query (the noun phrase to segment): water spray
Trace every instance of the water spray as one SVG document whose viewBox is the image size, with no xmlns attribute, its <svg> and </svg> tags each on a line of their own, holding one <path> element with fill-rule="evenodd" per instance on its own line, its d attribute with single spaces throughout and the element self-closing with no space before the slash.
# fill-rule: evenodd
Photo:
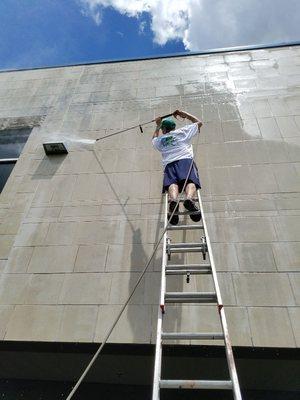
<svg viewBox="0 0 300 400">
<path fill-rule="evenodd" d="M 81 142 L 92 145 L 101 140 L 110 137 L 117 135 L 124 132 L 138 128 L 139 128 L 141 133 L 143 133 L 143 126 L 150 124 L 156 121 L 156 119 L 153 119 L 153 120 L 145 122 L 144 123 L 133 126 L 98 138 L 93 140 L 91 139 L 72 139 L 68 138 L 67 140 L 70 140 L 74 142 Z M 49 155 L 53 155 L 66 154 L 68 153 L 67 148 L 65 144 L 61 142 L 51 142 L 49 143 L 44 143 L 43 146 L 46 154 Z M 175 115 L 172 113 L 161 116 L 160 118 L 162 119 Z"/>
</svg>

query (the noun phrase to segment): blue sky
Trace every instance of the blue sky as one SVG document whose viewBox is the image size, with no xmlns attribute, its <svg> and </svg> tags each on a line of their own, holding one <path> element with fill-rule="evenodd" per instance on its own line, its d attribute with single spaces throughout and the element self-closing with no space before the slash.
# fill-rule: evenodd
<svg viewBox="0 0 300 400">
<path fill-rule="evenodd" d="M 300 12 L 300 2 L 295 0 L 124 0 L 0 0 L 0 69 L 12 69 L 71 64 L 112 59 L 121 59 L 143 57 L 182 52 L 201 51 L 213 48 L 283 42 L 300 40 L 299 16 Z"/>
</svg>

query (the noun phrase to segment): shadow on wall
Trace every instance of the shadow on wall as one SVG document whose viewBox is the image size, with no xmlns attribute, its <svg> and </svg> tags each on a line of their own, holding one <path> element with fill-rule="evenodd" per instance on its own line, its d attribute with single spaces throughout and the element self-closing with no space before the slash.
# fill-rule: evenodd
<svg viewBox="0 0 300 400">
<path fill-rule="evenodd" d="M 64 154 L 60 155 L 48 155 L 50 156 L 44 155 L 44 156 L 40 161 L 36 169 L 30 178 L 35 179 L 46 179 L 44 180 L 50 179 L 55 175 L 57 171 L 60 167 L 64 160 L 67 156 L 67 154 Z"/>
<path fill-rule="evenodd" d="M 129 225 L 131 236 L 130 268 L 135 271 L 129 273 L 128 286 L 128 291 L 123 292 L 130 294 L 137 282 L 140 275 L 145 268 L 151 254 L 148 254 L 145 249 L 145 243 L 142 237 L 142 231 L 140 227 L 136 227 L 134 222 L 130 218 L 126 211 L 126 206 L 128 198 L 124 203 L 113 184 L 109 174 L 105 171 L 104 167 L 95 150 L 95 157 L 101 169 L 114 196 L 120 206 L 128 227 Z M 147 273 L 136 290 L 126 309 L 126 313 L 130 328 L 130 333 L 128 333 L 129 342 L 137 343 L 140 342 L 145 332 L 145 328 L 143 315 L 139 315 L 139 313 L 143 313 L 147 306 L 145 303 L 146 296 L 145 291 L 146 279 L 149 279 L 148 271 L 149 272 L 153 271 L 153 266 L 156 261 L 157 256 L 156 253 L 147 270 Z M 146 316 L 151 320 L 151 305 L 150 308 L 150 313 Z M 146 305 L 144 307 L 137 309 L 137 305 Z M 158 237 L 159 227 L 158 225 L 156 232 L 156 236 Z M 123 271 L 118 273 L 122 275 Z M 118 324 L 115 329 L 118 330 Z"/>
</svg>

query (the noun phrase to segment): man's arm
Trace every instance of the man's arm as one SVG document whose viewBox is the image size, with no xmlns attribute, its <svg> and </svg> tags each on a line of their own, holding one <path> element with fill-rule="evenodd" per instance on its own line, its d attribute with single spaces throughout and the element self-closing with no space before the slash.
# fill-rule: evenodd
<svg viewBox="0 0 300 400">
<path fill-rule="evenodd" d="M 156 123 L 156 128 L 152 138 L 153 139 L 159 136 L 159 133 L 162 120 L 161 117 L 159 117 L 155 119 Z"/>
<path fill-rule="evenodd" d="M 200 129 L 203 124 L 201 120 L 194 116 L 184 111 L 178 110 L 176 110 L 173 114 L 176 119 L 176 117 L 177 115 L 183 118 L 185 118 L 189 119 L 192 123 L 197 123 L 198 125 L 198 129 L 200 133 Z"/>
</svg>

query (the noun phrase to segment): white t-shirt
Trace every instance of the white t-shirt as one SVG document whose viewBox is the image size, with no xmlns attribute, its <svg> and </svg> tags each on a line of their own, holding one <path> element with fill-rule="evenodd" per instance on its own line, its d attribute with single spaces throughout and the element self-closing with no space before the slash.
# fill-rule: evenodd
<svg viewBox="0 0 300 400">
<path fill-rule="evenodd" d="M 198 123 L 193 123 L 181 128 L 175 130 L 163 135 L 153 138 L 152 143 L 155 148 L 162 153 L 162 163 L 164 167 L 171 162 L 176 161 L 182 159 L 193 159 L 193 146 L 189 143 L 193 136 L 195 136 L 198 132 Z"/>
</svg>

